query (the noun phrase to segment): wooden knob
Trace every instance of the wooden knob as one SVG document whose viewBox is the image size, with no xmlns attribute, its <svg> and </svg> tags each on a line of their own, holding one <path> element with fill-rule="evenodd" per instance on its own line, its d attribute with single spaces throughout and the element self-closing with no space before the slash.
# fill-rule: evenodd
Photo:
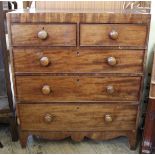
<svg viewBox="0 0 155 155">
<path fill-rule="evenodd" d="M 108 56 L 107 61 L 110 66 L 115 66 L 117 62 L 115 57 L 109 57 Z"/>
<path fill-rule="evenodd" d="M 48 66 L 50 62 L 48 58 L 49 57 L 42 57 L 40 60 L 40 62 L 41 66 L 45 66 L 44 67 Z"/>
<path fill-rule="evenodd" d="M 51 91 L 51 89 L 49 85 L 44 85 L 42 88 L 42 93 L 45 95 L 49 95 Z"/>
<path fill-rule="evenodd" d="M 42 30 L 38 32 L 38 38 L 39 38 L 43 40 L 44 40 L 48 37 L 48 33 L 44 30 Z"/>
<path fill-rule="evenodd" d="M 107 93 L 109 94 L 113 94 L 114 93 L 114 89 L 112 85 L 108 85 L 110 86 L 107 86 Z"/>
<path fill-rule="evenodd" d="M 49 123 L 53 121 L 54 116 L 53 116 L 50 114 L 46 114 L 44 117 L 44 121 L 47 123 Z"/>
<path fill-rule="evenodd" d="M 112 122 L 113 120 L 111 115 L 110 114 L 106 114 L 105 117 L 105 121 L 108 122 Z"/>
<path fill-rule="evenodd" d="M 112 30 L 109 34 L 109 35 L 112 40 L 116 40 L 118 37 L 118 32 L 114 30 Z"/>
</svg>

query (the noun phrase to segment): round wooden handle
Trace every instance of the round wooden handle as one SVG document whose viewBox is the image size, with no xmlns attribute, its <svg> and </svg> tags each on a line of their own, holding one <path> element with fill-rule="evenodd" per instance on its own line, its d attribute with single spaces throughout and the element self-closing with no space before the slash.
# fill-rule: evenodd
<svg viewBox="0 0 155 155">
<path fill-rule="evenodd" d="M 109 57 L 108 56 L 107 61 L 110 66 L 115 66 L 117 62 L 115 57 Z"/>
<path fill-rule="evenodd" d="M 49 123 L 53 121 L 53 116 L 50 114 L 46 114 L 44 117 L 44 121 L 47 123 Z"/>
<path fill-rule="evenodd" d="M 109 94 L 113 94 L 114 92 L 114 87 L 112 85 L 108 85 L 110 86 L 107 86 L 107 93 Z"/>
<path fill-rule="evenodd" d="M 118 37 L 118 32 L 114 30 L 112 30 L 109 34 L 109 35 L 112 40 L 116 40 Z"/>
<path fill-rule="evenodd" d="M 44 85 L 42 88 L 42 93 L 45 95 L 49 95 L 51 93 L 51 89 L 49 85 Z"/>
<path fill-rule="evenodd" d="M 45 66 L 44 67 L 48 66 L 50 62 L 48 58 L 49 57 L 42 57 L 40 60 L 40 62 L 41 66 Z"/>
<path fill-rule="evenodd" d="M 113 120 L 111 115 L 110 114 L 106 114 L 105 117 L 105 121 L 108 122 L 112 122 Z"/>
<path fill-rule="evenodd" d="M 42 30 L 38 32 L 38 38 L 39 38 L 43 40 L 44 40 L 48 37 L 48 33 L 44 30 Z"/>
</svg>

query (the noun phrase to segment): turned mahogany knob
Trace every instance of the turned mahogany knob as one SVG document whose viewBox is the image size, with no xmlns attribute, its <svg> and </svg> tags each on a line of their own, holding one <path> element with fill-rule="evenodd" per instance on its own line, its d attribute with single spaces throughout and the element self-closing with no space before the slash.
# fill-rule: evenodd
<svg viewBox="0 0 155 155">
<path fill-rule="evenodd" d="M 49 57 L 42 57 L 40 60 L 40 62 L 41 66 L 45 66 L 44 67 L 48 66 L 50 62 L 48 58 Z"/>
<path fill-rule="evenodd" d="M 108 85 L 110 86 L 107 86 L 107 93 L 109 94 L 113 94 L 114 92 L 114 87 L 112 85 Z"/>
<path fill-rule="evenodd" d="M 116 40 L 118 37 L 118 32 L 114 30 L 113 30 L 109 33 L 109 37 L 113 40 Z"/>
<path fill-rule="evenodd" d="M 49 95 L 51 93 L 51 89 L 49 85 L 44 85 L 42 88 L 42 93 L 45 95 Z"/>
<path fill-rule="evenodd" d="M 49 123 L 53 121 L 54 116 L 53 116 L 50 114 L 46 114 L 44 117 L 44 121 L 47 123 Z"/>
<path fill-rule="evenodd" d="M 115 57 L 109 57 L 108 56 L 107 61 L 110 66 L 115 66 L 117 62 Z"/>
<path fill-rule="evenodd" d="M 48 33 L 44 30 L 42 30 L 38 32 L 38 38 L 39 38 L 43 40 L 44 40 L 48 37 Z"/>
<path fill-rule="evenodd" d="M 111 115 L 110 114 L 106 114 L 105 117 L 105 121 L 108 122 L 112 122 L 113 120 Z"/>
</svg>

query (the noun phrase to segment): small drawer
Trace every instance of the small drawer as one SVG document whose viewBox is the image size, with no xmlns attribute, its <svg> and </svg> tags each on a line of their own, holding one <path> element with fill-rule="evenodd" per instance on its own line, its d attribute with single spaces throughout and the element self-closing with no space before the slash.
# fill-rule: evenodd
<svg viewBox="0 0 155 155">
<path fill-rule="evenodd" d="M 135 130 L 136 128 L 136 121 L 138 106 L 134 105 L 129 105 L 131 106 L 126 105 L 124 106 L 117 104 L 95 104 L 59 104 L 38 104 L 34 103 L 36 104 L 18 104 L 18 109 L 20 121 L 21 129 L 24 130 L 39 131 L 37 130 L 44 131 L 104 131 L 131 130 Z"/>
<path fill-rule="evenodd" d="M 145 52 L 142 50 L 90 50 L 84 49 L 80 50 L 76 50 L 62 49 L 64 50 L 56 49 L 49 49 L 27 48 L 14 48 L 13 51 L 14 60 L 15 72 L 22 73 L 22 72 L 33 73 L 43 73 L 47 72 L 52 73 L 139 73 L 143 74 L 143 61 Z"/>
<path fill-rule="evenodd" d="M 138 101 L 139 99 L 139 93 L 141 82 L 141 77 L 128 77 L 108 76 L 102 77 L 88 76 L 90 77 L 82 76 L 60 76 L 47 75 L 43 76 L 16 76 L 17 98 L 20 101 L 29 101 L 48 102 L 52 101 L 53 102 L 65 102 L 63 101 L 69 102 L 92 101 Z"/>
<path fill-rule="evenodd" d="M 12 40 L 12 45 L 15 46 L 76 46 L 76 24 L 14 24 L 11 26 Z"/>
<path fill-rule="evenodd" d="M 83 46 L 134 46 L 145 47 L 147 31 L 147 27 L 145 25 L 127 24 L 81 24 L 80 27 L 80 45 Z"/>
</svg>

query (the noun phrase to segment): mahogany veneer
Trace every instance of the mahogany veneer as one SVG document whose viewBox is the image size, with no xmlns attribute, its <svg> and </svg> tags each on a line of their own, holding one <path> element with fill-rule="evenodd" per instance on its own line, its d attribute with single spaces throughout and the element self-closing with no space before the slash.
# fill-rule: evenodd
<svg viewBox="0 0 155 155">
<path fill-rule="evenodd" d="M 72 104 L 68 103 L 62 104 L 63 103 L 53 104 L 40 104 L 35 103 L 31 104 L 19 104 L 19 111 L 21 118 L 20 117 L 21 123 L 21 127 L 23 130 L 42 131 L 100 131 L 127 130 L 135 128 L 136 124 L 135 124 L 137 113 L 137 106 L 135 105 L 128 106 L 126 105 L 123 106 L 118 104 L 113 105 L 111 104 L 93 104 L 89 103 L 85 104 L 76 104 L 72 103 Z M 112 122 L 107 122 L 107 120 L 108 114 L 112 114 L 111 115 Z M 30 115 L 32 119 L 25 119 L 29 117 Z"/>
<path fill-rule="evenodd" d="M 17 96 L 17 100 L 22 101 L 36 101 L 36 97 L 39 101 L 46 102 L 56 101 L 63 102 L 63 101 L 67 102 L 78 101 L 76 102 L 87 101 L 138 101 L 139 99 L 139 94 L 141 78 L 139 77 L 121 77 L 115 76 L 117 77 L 106 76 L 102 77 L 92 76 L 77 76 L 68 76 L 70 77 L 62 76 L 55 76 L 45 75 L 43 76 L 17 76 L 16 79 Z M 49 86 L 49 93 L 45 94 L 42 92 L 45 86 Z M 107 90 L 111 88 L 113 92 Z"/>
<path fill-rule="evenodd" d="M 150 16 L 149 14 L 145 14 L 130 12 L 114 13 L 92 12 L 61 12 L 27 11 L 19 12 L 18 11 L 7 14 L 9 35 L 10 37 L 10 51 L 11 55 L 15 96 L 17 104 L 17 118 L 20 129 L 20 140 L 22 147 L 26 147 L 27 137 L 31 134 L 50 139 L 61 139 L 69 137 L 76 141 L 80 141 L 85 137 L 91 138 L 97 140 L 104 140 L 121 136 L 128 136 L 131 149 L 136 148 L 136 138 L 139 119 L 141 97 L 142 99 L 143 84 L 145 73 L 145 65 Z"/>
<path fill-rule="evenodd" d="M 80 45 L 83 46 L 143 46 L 141 47 L 145 46 L 145 42 L 147 33 L 147 28 L 145 25 L 129 24 L 81 24 L 80 27 Z M 139 37 L 140 36 L 142 37 Z"/>
<path fill-rule="evenodd" d="M 76 24 L 48 24 L 44 25 L 40 24 L 36 25 L 37 24 L 25 24 L 19 25 L 21 24 L 13 24 L 11 28 L 12 36 L 12 44 L 15 46 L 76 46 Z M 45 42 L 40 39 L 38 39 L 38 35 L 36 35 L 41 29 L 45 29 L 48 33 L 48 35 Z M 18 34 L 17 32 L 18 29 Z"/>
<path fill-rule="evenodd" d="M 33 72 L 40 73 L 58 73 L 56 72 L 65 73 L 136 73 L 143 74 L 143 59 L 145 54 L 145 50 L 116 50 L 94 49 L 96 50 L 88 49 L 77 50 L 75 49 L 51 49 L 45 48 L 47 49 L 37 48 L 24 48 L 26 49 L 20 48 L 14 48 L 13 50 L 14 64 L 14 68 L 16 73 L 24 72 L 27 73 L 35 73 Z M 115 58 L 116 64 L 114 65 L 109 65 L 110 62 L 108 62 L 112 56 L 114 60 Z M 45 61 L 47 58 L 46 62 L 41 62 L 44 60 Z"/>
</svg>

